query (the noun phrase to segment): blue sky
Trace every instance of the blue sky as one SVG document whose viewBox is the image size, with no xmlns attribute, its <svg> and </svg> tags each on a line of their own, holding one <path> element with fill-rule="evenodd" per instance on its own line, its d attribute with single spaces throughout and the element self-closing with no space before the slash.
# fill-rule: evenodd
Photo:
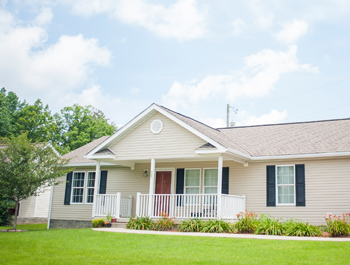
<svg viewBox="0 0 350 265">
<path fill-rule="evenodd" d="M 231 119 L 238 125 L 246 125 L 343 118 L 350 117 L 350 51 L 350 2 L 345 0 L 320 1 L 262 1 L 252 0 L 240 1 L 174 0 L 170 1 L 142 0 L 78 0 L 74 1 L 34 0 L 10 1 L 0 0 L 0 86 L 17 93 L 20 97 L 32 103 L 39 97 L 54 112 L 72 104 L 91 105 L 101 110 L 118 125 L 123 125 L 152 103 L 157 103 L 216 127 L 226 126 L 226 103 L 240 110 L 235 114 L 231 112 Z"/>
</svg>

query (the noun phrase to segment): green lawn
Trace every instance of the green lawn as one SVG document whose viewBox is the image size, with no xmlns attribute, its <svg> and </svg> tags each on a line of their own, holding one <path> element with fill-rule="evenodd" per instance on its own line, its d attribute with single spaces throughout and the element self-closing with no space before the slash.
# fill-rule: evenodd
<svg viewBox="0 0 350 265">
<path fill-rule="evenodd" d="M 314 263 L 321 264 L 350 264 L 350 242 L 285 241 L 242 239 L 215 238 L 169 236 L 125 234 L 98 232 L 86 229 L 46 230 L 46 225 L 19 225 L 17 229 L 28 229 L 30 232 L 10 233 L 0 233 L 0 258 L 1 264 L 144 264 L 148 263 L 165 264 L 169 263 L 190 264 L 216 264 L 221 263 L 248 264 L 310 264 Z"/>
</svg>

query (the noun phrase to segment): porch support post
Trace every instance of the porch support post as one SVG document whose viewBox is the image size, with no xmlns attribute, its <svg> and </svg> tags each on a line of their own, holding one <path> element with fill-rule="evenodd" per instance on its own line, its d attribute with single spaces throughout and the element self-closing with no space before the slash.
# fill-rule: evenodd
<svg viewBox="0 0 350 265">
<path fill-rule="evenodd" d="M 95 217 L 96 215 L 96 195 L 99 194 L 99 189 L 100 173 L 100 162 L 98 159 L 96 162 L 95 182 L 94 189 L 93 209 L 92 217 Z"/>
<path fill-rule="evenodd" d="M 221 207 L 222 183 L 222 176 L 223 162 L 223 158 L 224 157 L 220 156 L 218 158 L 218 177 L 217 198 L 217 218 L 219 218 L 220 219 L 222 215 L 221 212 Z"/>
<path fill-rule="evenodd" d="M 151 218 L 152 214 L 152 206 L 154 190 L 155 170 L 155 159 L 152 158 L 151 161 L 151 170 L 150 177 L 149 194 L 149 201 L 148 214 Z"/>
</svg>

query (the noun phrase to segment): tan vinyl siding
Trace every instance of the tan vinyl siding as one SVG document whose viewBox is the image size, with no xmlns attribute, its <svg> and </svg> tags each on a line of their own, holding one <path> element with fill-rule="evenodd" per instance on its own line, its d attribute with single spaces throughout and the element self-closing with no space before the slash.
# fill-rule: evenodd
<svg viewBox="0 0 350 265">
<path fill-rule="evenodd" d="M 189 131 L 171 120 L 160 113 L 156 113 L 112 146 L 110 148 L 115 154 L 117 160 L 131 160 L 156 158 L 195 157 L 195 149 L 206 143 L 206 142 Z M 163 130 L 158 134 L 153 134 L 150 129 L 151 122 L 156 119 L 160 119 L 163 123 Z"/>
<path fill-rule="evenodd" d="M 252 210 L 258 213 L 267 213 L 285 220 L 290 217 L 317 224 L 324 224 L 324 217 L 326 213 L 339 214 L 350 210 L 350 159 L 324 159 L 320 160 L 269 162 L 250 163 L 248 167 L 245 167 L 241 164 L 230 161 L 224 160 L 224 167 L 229 167 L 229 194 L 242 195 L 246 195 L 247 199 L 247 209 Z M 306 194 L 306 207 L 286 206 L 266 207 L 266 165 L 287 165 L 289 164 L 305 164 Z M 144 169 L 150 169 L 150 164 L 136 164 L 135 171 L 128 168 L 118 168 L 114 167 L 102 168 L 102 170 L 108 170 L 107 187 L 107 194 L 115 194 L 120 191 L 122 196 L 133 195 L 133 201 L 132 214 L 135 215 L 136 201 L 136 193 L 140 192 L 147 195 L 149 191 L 149 177 L 145 178 L 143 176 Z M 92 205 L 81 204 L 77 205 L 63 205 L 65 185 L 61 185 L 55 187 L 52 215 L 52 219 L 77 220 L 92 220 Z M 161 163 L 156 161 L 156 168 L 174 168 L 176 173 L 176 168 L 201 168 L 201 187 L 200 192 L 203 193 L 203 168 L 217 168 L 217 161 Z M 176 177 L 175 175 L 173 191 L 175 193 L 176 181 Z"/>
<path fill-rule="evenodd" d="M 26 199 L 21 201 L 20 204 L 20 208 L 19 217 L 23 217 L 27 218 L 34 217 L 35 201 L 35 196 L 32 196 Z"/>
<path fill-rule="evenodd" d="M 66 184 L 66 175 L 59 180 L 63 182 L 62 183 L 54 187 L 52 207 L 51 214 L 51 219 L 62 220 L 92 220 L 92 204 L 86 204 L 85 201 L 86 190 L 84 188 L 84 199 L 82 204 L 76 204 L 64 205 L 65 190 Z M 78 172 L 82 172 L 95 171 L 95 167 L 90 167 L 88 168 L 76 168 L 75 171 Z M 85 176 L 85 180 L 84 187 L 86 184 L 86 173 Z M 101 168 L 102 171 L 106 169 Z"/>
<path fill-rule="evenodd" d="M 44 191 L 46 192 L 40 193 L 40 194 L 37 198 L 37 203 L 35 217 L 42 218 L 46 218 L 48 217 L 48 213 L 50 200 L 50 196 L 51 188 L 49 188 Z"/>
<path fill-rule="evenodd" d="M 239 164 L 233 164 L 230 168 L 230 194 L 247 195 L 247 209 L 260 213 L 267 213 L 284 220 L 290 217 L 317 224 L 325 224 L 324 217 L 327 213 L 337 214 L 338 215 L 350 210 L 350 159 L 326 159 L 322 160 L 298 161 L 271 162 L 267 163 L 251 163 L 247 168 Z M 266 207 L 266 165 L 288 165 L 290 164 L 305 164 L 305 173 L 306 207 L 286 206 Z"/>
</svg>

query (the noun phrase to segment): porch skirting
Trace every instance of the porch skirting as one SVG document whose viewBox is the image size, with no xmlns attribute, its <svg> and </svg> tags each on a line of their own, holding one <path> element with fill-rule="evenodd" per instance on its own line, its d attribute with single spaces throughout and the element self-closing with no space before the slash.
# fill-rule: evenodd
<svg viewBox="0 0 350 265">
<path fill-rule="evenodd" d="M 50 219 L 50 229 L 60 229 L 79 228 L 92 228 L 92 224 L 91 221 L 87 221 L 71 220 L 60 220 Z"/>
<path fill-rule="evenodd" d="M 47 223 L 48 219 L 49 218 L 42 218 L 36 217 L 38 218 L 30 217 L 17 217 L 17 224 L 36 224 Z"/>
</svg>

